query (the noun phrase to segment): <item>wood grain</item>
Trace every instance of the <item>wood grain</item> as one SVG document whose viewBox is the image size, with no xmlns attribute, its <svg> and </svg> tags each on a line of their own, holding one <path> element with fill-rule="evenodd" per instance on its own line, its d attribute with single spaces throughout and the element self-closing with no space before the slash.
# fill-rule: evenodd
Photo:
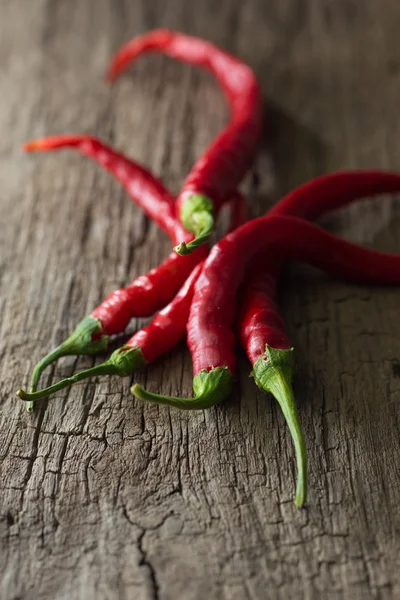
<svg viewBox="0 0 400 600">
<path fill-rule="evenodd" d="M 258 176 L 245 183 L 256 215 L 290 188 L 320 173 L 348 167 L 399 168 L 400 67 L 398 35 L 400 18 L 397 0 L 270 0 L 186 2 L 182 0 L 68 0 L 0 0 L 0 308 L 1 450 L 0 593 L 1 599 L 158 599 L 386 599 L 400 597 L 400 449 L 400 385 L 399 290 L 347 286 L 305 267 L 290 267 L 282 293 L 283 308 L 297 353 L 296 391 L 309 452 L 310 490 L 308 507 L 300 512 L 293 504 L 295 460 L 289 435 L 274 401 L 257 390 L 248 376 L 249 367 L 242 356 L 236 392 L 225 405 L 191 415 L 140 403 L 129 395 L 129 380 L 101 379 L 60 393 L 30 418 L 15 397 L 15 390 L 27 381 L 33 365 L 111 290 L 132 280 L 164 257 L 170 244 L 127 198 L 120 186 L 91 162 L 71 152 L 26 157 L 20 152 L 22 142 L 39 135 L 66 132 L 92 132 L 151 167 L 176 193 L 195 158 L 225 122 L 226 110 L 217 87 L 209 76 L 160 57 L 145 58 L 110 90 L 101 79 L 110 54 L 129 37 L 156 26 L 170 26 L 206 37 L 241 55 L 255 67 L 265 91 L 268 120 L 265 145 L 254 169 Z M 322 221 L 326 227 L 349 238 L 395 252 L 400 246 L 399 200 L 381 199 L 358 205 Z M 189 394 L 191 379 L 190 358 L 183 345 L 135 379 L 153 390 Z M 94 361 L 65 359 L 45 374 L 46 384 Z"/>
</svg>

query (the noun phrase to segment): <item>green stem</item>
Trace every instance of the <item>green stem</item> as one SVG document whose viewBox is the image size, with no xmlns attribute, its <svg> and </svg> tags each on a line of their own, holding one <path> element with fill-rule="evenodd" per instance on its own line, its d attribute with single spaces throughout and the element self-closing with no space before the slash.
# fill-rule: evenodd
<svg viewBox="0 0 400 600">
<path fill-rule="evenodd" d="M 304 438 L 299 419 L 295 400 L 291 383 L 293 368 L 293 349 L 285 350 L 280 350 L 274 349 L 267 345 L 266 348 L 265 357 L 260 357 L 254 366 L 253 373 L 256 384 L 263 390 L 272 394 L 278 402 L 280 406 L 292 437 L 295 448 L 298 474 L 295 501 L 297 506 L 302 507 L 306 501 L 307 493 L 307 458 Z"/>
<path fill-rule="evenodd" d="M 93 355 L 105 350 L 108 345 L 108 336 L 102 335 L 102 328 L 99 320 L 90 315 L 88 315 L 78 324 L 74 331 L 68 338 L 39 361 L 34 368 L 31 379 L 31 393 L 36 392 L 41 375 L 45 368 L 62 356 L 86 354 Z M 27 412 L 32 412 L 34 408 L 34 400 L 28 402 L 27 407 Z M 101 334 L 99 339 L 92 341 L 92 337 L 96 334 Z"/>
<path fill-rule="evenodd" d="M 211 213 L 203 211 L 201 212 L 194 213 L 193 220 L 197 220 L 203 224 L 198 227 L 197 231 L 192 231 L 195 233 L 196 237 L 188 243 L 182 242 L 178 245 L 174 247 L 174 251 L 181 256 L 189 255 L 197 249 L 208 240 L 214 228 L 214 219 Z"/>
<path fill-rule="evenodd" d="M 21 389 L 17 392 L 17 396 L 21 399 L 29 402 L 33 402 L 46 397 L 58 391 L 85 379 L 101 375 L 117 375 L 122 377 L 131 375 L 136 369 L 145 365 L 146 361 L 140 348 L 131 348 L 127 346 L 123 346 L 113 352 L 108 361 L 94 367 L 87 369 L 62 380 L 48 387 L 41 390 L 28 393 Z"/>
<path fill-rule="evenodd" d="M 195 396 L 192 398 L 183 398 L 156 394 L 147 391 L 137 384 L 131 388 L 131 393 L 141 399 L 154 403 L 173 407 L 185 410 L 197 410 L 206 409 L 224 400 L 229 394 L 232 388 L 233 382 L 233 377 L 227 367 L 218 367 L 209 371 L 204 370 L 193 377 L 193 388 Z"/>
<path fill-rule="evenodd" d="M 180 216 L 182 223 L 186 229 L 194 234 L 195 238 L 188 243 L 182 242 L 173 249 L 180 255 L 186 255 L 191 253 L 208 240 L 214 228 L 215 223 L 213 213 L 213 202 L 205 196 L 201 195 L 193 195 L 188 197 L 182 206 Z"/>
</svg>

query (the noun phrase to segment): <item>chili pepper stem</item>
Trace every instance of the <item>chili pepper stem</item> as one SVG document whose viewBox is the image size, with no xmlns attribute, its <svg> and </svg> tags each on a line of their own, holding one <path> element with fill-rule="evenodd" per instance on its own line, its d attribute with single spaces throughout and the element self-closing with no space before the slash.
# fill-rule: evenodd
<svg viewBox="0 0 400 600">
<path fill-rule="evenodd" d="M 204 370 L 193 377 L 193 388 L 195 396 L 192 398 L 183 398 L 156 394 L 147 391 L 137 384 L 131 388 L 131 393 L 141 399 L 154 403 L 173 407 L 185 410 L 199 410 L 206 409 L 224 400 L 229 394 L 232 388 L 233 382 L 233 377 L 227 367 L 219 367 L 208 371 Z"/>
<path fill-rule="evenodd" d="M 266 347 L 265 358 L 261 357 L 254 366 L 253 373 L 256 384 L 265 391 L 271 393 L 278 402 L 281 408 L 292 437 L 296 453 L 298 474 L 295 501 L 297 506 L 302 507 L 306 501 L 307 493 L 307 458 L 304 438 L 299 419 L 291 382 L 293 369 L 293 349 L 285 350 L 280 350 L 274 349 L 267 345 Z"/>
<path fill-rule="evenodd" d="M 67 339 L 41 359 L 34 368 L 31 379 L 31 389 L 32 395 L 36 392 L 41 374 L 47 366 L 62 356 L 85 354 L 93 355 L 105 350 L 108 345 L 108 336 L 102 334 L 102 328 L 99 320 L 90 315 L 88 315 L 78 324 L 74 331 Z M 36 395 L 27 405 L 27 411 L 31 413 L 34 407 L 33 400 L 38 399 Z M 96 334 L 101 334 L 100 338 L 92 341 L 92 337 Z"/>
<path fill-rule="evenodd" d="M 207 242 L 214 228 L 214 219 L 212 215 L 204 211 L 200 211 L 193 215 L 193 220 L 203 224 L 198 227 L 196 237 L 188 243 L 182 242 L 174 248 L 175 252 L 181 256 L 189 255 L 202 245 Z"/>
<path fill-rule="evenodd" d="M 21 389 L 17 392 L 17 396 L 21 399 L 30 402 L 44 398 L 58 391 L 85 379 L 101 375 L 117 375 L 122 377 L 131 375 L 136 369 L 145 366 L 146 361 L 140 348 L 132 348 L 128 346 L 123 346 L 113 352 L 108 361 L 94 367 L 82 371 L 41 390 L 28 393 Z"/>
<path fill-rule="evenodd" d="M 193 233 L 196 237 L 188 243 L 182 242 L 173 249 L 180 255 L 186 255 L 191 253 L 208 240 L 213 230 L 215 223 L 213 213 L 213 204 L 211 200 L 205 196 L 199 194 L 195 194 L 188 197 L 183 204 L 181 209 L 180 216 L 182 223 L 187 230 Z"/>
</svg>

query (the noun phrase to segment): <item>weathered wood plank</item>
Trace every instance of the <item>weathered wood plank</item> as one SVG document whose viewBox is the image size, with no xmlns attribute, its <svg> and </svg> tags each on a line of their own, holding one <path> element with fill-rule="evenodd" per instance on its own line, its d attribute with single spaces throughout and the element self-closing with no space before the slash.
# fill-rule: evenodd
<svg viewBox="0 0 400 600">
<path fill-rule="evenodd" d="M 71 153 L 26 157 L 19 152 L 22 142 L 41 134 L 74 131 L 96 132 L 156 171 L 175 192 L 196 157 L 223 124 L 226 114 L 218 89 L 209 76 L 159 57 L 144 59 L 111 90 L 103 82 L 102 73 L 113 50 L 132 35 L 161 24 L 206 36 L 246 58 L 258 72 L 267 97 L 268 125 L 265 146 L 257 162 L 258 184 L 246 184 L 257 215 L 284 192 L 317 173 L 348 167 L 399 167 L 398 9 L 396 1 L 306 0 L 191 3 L 177 0 L 163 2 L 95 0 L 0 0 L 0 225 L 1 489 L 0 532 L 1 598 L 135 599 L 352 598 L 394 599 L 400 596 L 399 419 L 399 382 L 398 290 L 373 289 L 342 284 L 304 267 L 291 267 L 281 300 L 297 352 L 296 390 L 310 458 L 310 494 L 308 508 L 299 512 L 292 503 L 295 464 L 291 443 L 283 420 L 272 400 L 255 389 L 242 359 L 237 389 L 230 402 L 204 413 L 186 414 L 139 403 L 130 397 L 128 380 L 100 380 L 60 393 L 29 418 L 13 394 L 20 384 L 26 384 L 33 364 L 108 293 L 159 262 L 170 246 L 105 172 L 87 160 Z M 347 237 L 393 251 L 398 249 L 400 226 L 398 200 L 378 199 L 324 219 L 326 227 Z M 183 345 L 136 379 L 155 390 L 190 393 L 190 360 Z M 77 361 L 65 358 L 45 375 L 45 382 L 65 376 L 77 368 Z M 92 365 L 92 359 L 79 359 L 79 366 Z"/>
</svg>

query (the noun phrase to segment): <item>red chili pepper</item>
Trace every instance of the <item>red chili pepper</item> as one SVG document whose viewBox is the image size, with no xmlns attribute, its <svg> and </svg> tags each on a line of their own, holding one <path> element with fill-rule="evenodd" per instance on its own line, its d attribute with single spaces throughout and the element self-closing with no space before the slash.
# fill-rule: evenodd
<svg viewBox="0 0 400 600">
<path fill-rule="evenodd" d="M 108 336 L 123 331 L 132 317 L 145 317 L 150 316 L 170 302 L 194 268 L 207 254 L 207 248 L 203 247 L 191 255 L 182 257 L 173 252 L 157 267 L 137 279 L 127 287 L 114 291 L 89 315 L 82 320 L 68 338 L 39 361 L 33 371 L 31 381 L 31 390 L 35 392 L 42 372 L 50 364 L 62 356 L 87 354 L 92 355 L 106 349 L 108 345 Z M 125 187 L 132 198 L 168 232 L 174 244 L 181 240 L 183 235 L 187 242 L 193 237 L 175 217 L 175 207 L 173 197 L 157 179 L 145 168 L 112 149 L 99 140 L 84 136 L 59 136 L 28 143 L 25 147 L 28 151 L 37 149 L 45 150 L 71 144 L 107 168 Z M 33 405 L 29 404 L 27 409 L 32 411 Z"/>
<path fill-rule="evenodd" d="M 136 332 L 130 340 L 122 347 L 114 351 L 109 360 L 92 368 L 83 371 L 41 390 L 28 393 L 21 389 L 16 394 L 22 399 L 31 403 L 82 380 L 98 375 L 112 375 L 127 376 L 131 374 L 137 369 L 149 363 L 166 352 L 174 346 L 185 336 L 190 307 L 193 295 L 195 283 L 199 276 L 203 263 L 199 263 L 192 272 L 172 302 L 156 315 L 152 322 L 145 328 Z M 231 221 L 231 229 L 235 229 L 243 223 L 247 216 L 246 204 L 243 197 L 237 192 L 232 202 Z"/>
<path fill-rule="evenodd" d="M 185 336 L 188 317 L 196 280 L 198 279 L 203 263 L 199 263 L 192 272 L 172 302 L 156 315 L 152 322 L 145 328 L 136 332 L 126 344 L 113 352 L 108 361 L 89 369 L 83 371 L 36 392 L 28 393 L 21 389 L 16 393 L 21 399 L 31 402 L 41 399 L 85 379 L 100 375 L 117 375 L 123 377 L 131 375 L 135 370 L 151 362 L 172 348 Z"/>
<path fill-rule="evenodd" d="M 293 367 L 293 353 L 292 344 L 285 330 L 285 325 L 277 305 L 277 288 L 280 266 L 279 262 L 271 260 L 269 255 L 258 257 L 243 286 L 238 322 L 238 329 L 241 342 L 253 367 L 253 373 L 256 384 L 265 391 L 272 393 L 280 405 L 290 430 L 295 447 L 298 467 L 298 479 L 296 495 L 296 503 L 301 506 L 305 502 L 307 491 L 307 460 L 304 440 L 291 384 Z M 283 198 L 269 211 L 269 215 L 292 215 L 314 220 L 325 213 L 339 208 L 361 198 L 400 191 L 400 174 L 376 170 L 357 170 L 355 171 L 343 171 L 319 177 L 298 187 Z"/>
<path fill-rule="evenodd" d="M 195 164 L 184 184 L 177 201 L 177 211 L 185 228 L 197 237 L 188 244 L 184 241 L 175 249 L 179 254 L 189 253 L 207 240 L 214 226 L 214 218 L 222 205 L 237 187 L 253 161 L 261 137 L 262 127 L 262 94 L 254 73 L 247 65 L 237 58 L 207 41 L 169 30 L 159 29 L 135 38 L 119 50 L 112 61 L 107 74 L 108 78 L 113 81 L 127 68 L 129 64 L 141 55 L 148 52 L 161 52 L 178 60 L 206 68 L 214 75 L 221 86 L 230 105 L 232 116 L 229 124 L 213 142 Z"/>
<path fill-rule="evenodd" d="M 257 254 L 269 252 L 276 258 L 291 258 L 309 263 L 337 276 L 359 282 L 378 283 L 400 283 L 400 255 L 382 253 L 364 248 L 339 239 L 314 225 L 295 217 L 262 217 L 249 222 L 224 238 L 212 248 L 195 287 L 188 325 L 188 345 L 192 355 L 194 378 L 193 386 L 195 397 L 186 399 L 162 396 L 147 392 L 137 385 L 132 388 L 132 393 L 145 400 L 162 401 L 172 406 L 181 406 L 185 401 L 194 409 L 203 409 L 223 400 L 230 393 L 236 362 L 234 354 L 235 338 L 231 328 L 235 317 L 237 290 L 252 260 Z"/>
</svg>

